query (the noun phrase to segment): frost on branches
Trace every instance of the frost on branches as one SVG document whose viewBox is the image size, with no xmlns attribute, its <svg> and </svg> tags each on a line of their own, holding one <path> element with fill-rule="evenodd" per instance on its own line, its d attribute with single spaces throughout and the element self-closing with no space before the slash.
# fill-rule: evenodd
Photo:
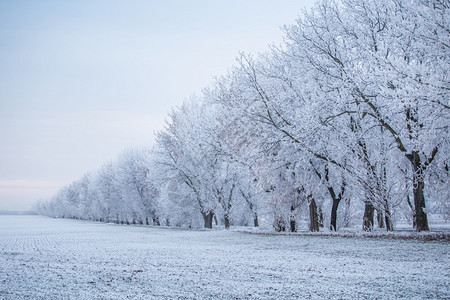
<svg viewBox="0 0 450 300">
<path fill-rule="evenodd" d="M 95 173 L 87 175 L 58 192 L 50 201 L 39 204 L 37 210 L 46 215 L 112 222 L 210 228 L 221 223 L 226 228 L 233 226 L 271 226 L 278 231 L 298 231 L 305 222 L 307 230 L 318 231 L 327 228 L 333 231 L 358 224 L 367 232 L 378 226 L 393 232 L 396 220 L 406 218 L 417 231 L 429 231 L 428 212 L 432 211 L 448 219 L 449 125 L 450 14 L 448 1 L 411 1 L 395 0 L 367 1 L 318 1 L 314 8 L 302 14 L 293 25 L 284 27 L 285 43 L 257 56 L 241 54 L 229 73 L 216 79 L 200 96 L 189 100 L 171 112 L 164 130 L 158 132 L 155 149 L 124 152 L 115 163 L 108 163 Z"/>
</svg>

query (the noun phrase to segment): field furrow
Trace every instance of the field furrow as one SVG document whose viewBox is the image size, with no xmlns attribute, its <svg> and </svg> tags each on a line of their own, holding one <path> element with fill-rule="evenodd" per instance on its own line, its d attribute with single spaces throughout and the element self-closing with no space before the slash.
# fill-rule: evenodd
<svg viewBox="0 0 450 300">
<path fill-rule="evenodd" d="M 449 247 L 448 242 L 433 242 L 356 238 L 288 236 L 258 236 L 223 230 L 195 231 L 93 223 L 73 220 L 55 219 L 37 216 L 0 216 L 0 299 L 126 299 L 281 299 L 305 298 L 316 299 L 334 298 L 347 299 L 386 299 L 393 298 L 416 299 L 450 299 L 449 285 L 450 279 Z"/>
</svg>

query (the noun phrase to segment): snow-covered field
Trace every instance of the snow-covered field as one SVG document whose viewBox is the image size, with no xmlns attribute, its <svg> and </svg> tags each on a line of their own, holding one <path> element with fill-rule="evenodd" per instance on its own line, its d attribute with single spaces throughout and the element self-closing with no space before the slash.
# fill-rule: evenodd
<svg viewBox="0 0 450 300">
<path fill-rule="evenodd" d="M 35 216 L 0 216 L 0 299 L 234 299 L 391 299 L 395 298 L 416 299 L 449 299 L 450 269 L 448 242 L 427 242 L 410 240 L 299 236 L 277 236 L 255 235 L 224 230 L 202 231 L 193 231 L 95 223 Z"/>
</svg>

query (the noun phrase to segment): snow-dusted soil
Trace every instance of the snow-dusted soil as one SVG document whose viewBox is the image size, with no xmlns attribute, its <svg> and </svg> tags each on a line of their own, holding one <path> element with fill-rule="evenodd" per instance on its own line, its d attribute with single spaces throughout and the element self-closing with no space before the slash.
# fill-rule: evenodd
<svg viewBox="0 0 450 300">
<path fill-rule="evenodd" d="M 444 241 L 429 242 L 410 240 L 305 236 L 278 236 L 254 235 L 225 230 L 193 231 L 95 223 L 35 216 L 0 216 L 0 299 L 250 299 L 392 299 L 396 298 L 413 299 L 450 299 L 450 244 Z"/>
</svg>

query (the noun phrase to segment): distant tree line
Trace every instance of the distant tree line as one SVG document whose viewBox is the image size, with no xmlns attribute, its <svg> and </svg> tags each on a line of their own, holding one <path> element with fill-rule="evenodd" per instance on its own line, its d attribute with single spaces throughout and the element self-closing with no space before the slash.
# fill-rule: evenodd
<svg viewBox="0 0 450 300">
<path fill-rule="evenodd" d="M 255 226 L 263 222 L 272 226 L 277 231 L 297 231 L 302 225 L 314 232 L 325 226 L 331 230 L 361 224 L 363 230 L 371 231 L 376 225 L 394 231 L 395 219 L 405 218 L 419 231 L 429 231 L 428 214 L 432 212 L 448 220 L 450 216 L 449 191 L 449 135 L 450 5 L 448 1 L 429 0 L 318 1 L 312 10 L 302 13 L 294 25 L 284 27 L 284 44 L 255 57 L 241 53 L 236 64 L 228 74 L 219 77 L 197 97 L 192 98 L 171 111 L 164 130 L 157 133 L 156 146 L 152 149 L 131 150 L 123 153 L 116 162 L 106 164 L 95 173 L 87 175 L 60 190 L 51 200 L 35 205 L 39 213 L 57 217 L 76 218 L 110 222 L 212 228 L 213 224 Z"/>
</svg>

